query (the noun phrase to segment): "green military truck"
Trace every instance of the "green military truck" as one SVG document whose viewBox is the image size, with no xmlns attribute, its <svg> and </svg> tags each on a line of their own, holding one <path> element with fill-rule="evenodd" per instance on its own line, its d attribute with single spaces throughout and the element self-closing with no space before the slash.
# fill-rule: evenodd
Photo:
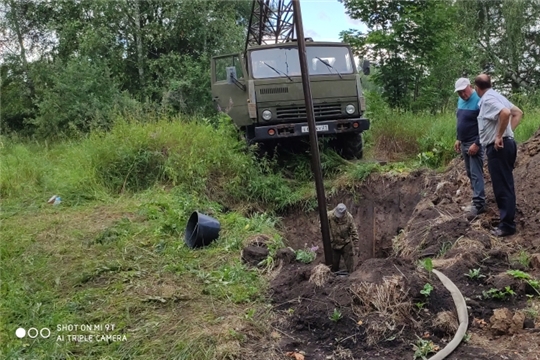
<svg viewBox="0 0 540 360">
<path fill-rule="evenodd" d="M 213 57 L 212 62 L 212 96 L 217 109 L 228 114 L 234 123 L 242 132 L 249 143 L 274 143 L 282 139 L 295 139 L 308 138 L 309 134 L 298 52 L 297 41 L 288 41 L 283 43 L 249 46 L 244 53 Z M 370 121 L 363 117 L 365 110 L 365 101 L 363 96 L 360 78 L 350 47 L 344 43 L 328 42 L 316 42 L 306 38 L 306 51 L 317 133 L 319 137 L 331 137 L 330 142 L 339 154 L 346 159 L 362 158 L 362 132 L 369 129 Z M 362 67 L 365 74 L 369 74 L 369 64 Z"/>
</svg>

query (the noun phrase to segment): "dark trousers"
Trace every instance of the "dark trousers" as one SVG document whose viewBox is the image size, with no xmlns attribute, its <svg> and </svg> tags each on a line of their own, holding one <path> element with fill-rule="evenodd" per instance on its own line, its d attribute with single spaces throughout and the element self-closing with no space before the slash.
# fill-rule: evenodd
<svg viewBox="0 0 540 360">
<path fill-rule="evenodd" d="M 514 185 L 513 171 L 517 155 L 517 147 L 513 138 L 504 138 L 504 147 L 496 151 L 493 144 L 487 145 L 486 150 L 488 161 L 488 169 L 491 177 L 493 189 L 500 214 L 500 219 L 499 228 L 506 232 L 515 233 L 516 229 L 515 221 L 516 203 L 516 199 Z"/>
<path fill-rule="evenodd" d="M 354 252 L 352 242 L 350 242 L 339 250 L 333 249 L 333 258 L 332 271 L 339 271 L 339 267 L 341 258 L 343 255 L 345 265 L 348 272 L 351 273 L 354 271 Z"/>
<path fill-rule="evenodd" d="M 467 153 L 468 149 L 474 142 L 461 142 L 461 152 L 463 157 L 468 178 L 470 179 L 471 186 L 473 193 L 473 198 L 472 198 L 474 206 L 478 209 L 485 207 L 485 193 L 484 188 L 483 165 L 484 150 L 481 146 L 476 155 L 472 156 Z"/>
</svg>

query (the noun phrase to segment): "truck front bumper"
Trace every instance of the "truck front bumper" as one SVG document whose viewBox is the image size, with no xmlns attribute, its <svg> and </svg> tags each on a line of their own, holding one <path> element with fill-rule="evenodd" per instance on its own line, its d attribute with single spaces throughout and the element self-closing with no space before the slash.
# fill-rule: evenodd
<svg viewBox="0 0 540 360">
<path fill-rule="evenodd" d="M 254 137 L 250 140 L 255 141 L 263 141 L 277 139 L 294 137 L 309 136 L 309 130 L 307 121 L 300 123 L 279 124 L 260 126 L 255 127 L 254 132 Z M 369 119 L 361 118 L 352 118 L 348 119 L 321 121 L 316 122 L 317 132 L 318 135 L 328 135 L 330 136 L 345 133 L 360 133 L 369 129 L 370 125 Z"/>
</svg>

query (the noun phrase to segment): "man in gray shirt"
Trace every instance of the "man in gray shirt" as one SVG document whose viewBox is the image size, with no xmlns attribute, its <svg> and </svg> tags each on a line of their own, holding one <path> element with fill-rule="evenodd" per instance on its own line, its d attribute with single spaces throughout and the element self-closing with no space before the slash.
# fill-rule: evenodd
<svg viewBox="0 0 540 360">
<path fill-rule="evenodd" d="M 491 178 L 493 189 L 500 215 L 500 221 L 498 227 L 492 230 L 492 234 L 498 237 L 512 235 L 516 232 L 515 218 L 516 206 L 516 199 L 514 185 L 513 171 L 517 155 L 517 148 L 513 132 L 522 119 L 523 112 L 500 94 L 491 88 L 491 78 L 484 73 L 475 77 L 475 84 L 476 90 L 481 99 L 479 103 L 480 110 L 478 118 L 479 135 L 481 144 L 486 150 L 488 161 L 488 168 Z"/>
</svg>

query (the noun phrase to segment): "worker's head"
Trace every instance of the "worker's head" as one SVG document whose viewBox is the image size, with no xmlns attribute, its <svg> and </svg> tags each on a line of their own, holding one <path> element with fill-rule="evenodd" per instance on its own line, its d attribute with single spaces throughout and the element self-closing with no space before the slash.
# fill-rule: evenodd
<svg viewBox="0 0 540 360">
<path fill-rule="evenodd" d="M 337 205 L 334 210 L 334 215 L 337 217 L 335 218 L 341 219 L 343 218 L 347 210 L 346 206 L 342 203 L 341 203 Z"/>
<path fill-rule="evenodd" d="M 469 99 L 473 92 L 470 82 L 468 78 L 460 78 L 456 81 L 455 86 L 455 92 L 457 92 L 458 96 L 464 100 L 466 100 L 465 101 Z"/>
<path fill-rule="evenodd" d="M 476 90 L 479 96 L 481 96 L 486 92 L 492 87 L 491 80 L 490 76 L 486 74 L 481 74 L 476 77 L 474 82 Z"/>
</svg>

